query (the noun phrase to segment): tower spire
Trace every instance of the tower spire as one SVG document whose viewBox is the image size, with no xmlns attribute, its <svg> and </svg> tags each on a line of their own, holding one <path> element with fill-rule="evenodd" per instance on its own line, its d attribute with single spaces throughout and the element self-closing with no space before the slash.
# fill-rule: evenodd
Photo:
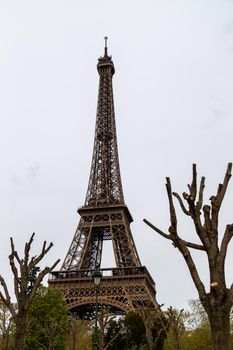
<svg viewBox="0 0 233 350">
<path fill-rule="evenodd" d="M 108 56 L 107 48 L 108 50 L 107 45 L 108 37 L 106 36 L 104 37 L 105 41 L 105 47 L 104 52 L 105 54 L 104 55 L 105 57 Z"/>
<path fill-rule="evenodd" d="M 85 206 L 97 207 L 105 205 L 105 206 L 119 204 L 124 204 L 123 190 L 121 181 L 117 142 L 114 106 L 112 80 L 113 75 L 115 71 L 111 57 L 107 55 L 107 37 L 105 37 L 105 56 L 98 59 L 97 69 L 99 74 L 99 89 L 98 96 L 95 134 L 93 155 L 89 183 L 85 202 Z"/>
</svg>

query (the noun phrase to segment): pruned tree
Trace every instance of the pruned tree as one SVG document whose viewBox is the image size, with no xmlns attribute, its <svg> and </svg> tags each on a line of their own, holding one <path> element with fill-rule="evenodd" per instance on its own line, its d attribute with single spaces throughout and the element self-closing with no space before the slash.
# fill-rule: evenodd
<svg viewBox="0 0 233 350">
<path fill-rule="evenodd" d="M 181 338 L 184 333 L 185 329 L 184 322 L 184 315 L 185 317 L 184 309 L 179 310 L 175 309 L 171 306 L 167 309 L 166 314 L 167 315 L 169 322 L 169 329 L 170 337 L 173 349 L 176 350 L 180 350 L 181 348 Z"/>
<path fill-rule="evenodd" d="M 99 330 L 98 328 L 99 336 L 99 350 L 107 350 L 120 334 L 121 332 L 121 328 L 117 329 L 115 327 L 115 332 L 110 335 L 112 335 L 110 339 L 106 339 L 106 335 L 109 327 L 113 320 L 115 320 L 116 316 L 117 315 L 112 314 L 110 310 L 107 308 L 101 308 L 98 315 Z"/>
<path fill-rule="evenodd" d="M 60 260 L 58 260 L 50 267 L 46 267 L 39 272 L 38 265 L 54 244 L 52 242 L 47 246 L 46 240 L 44 243 L 40 254 L 30 258 L 29 254 L 34 237 L 34 232 L 29 240 L 25 245 L 24 252 L 24 256 L 21 260 L 15 248 L 14 243 L 12 238 L 10 238 L 11 244 L 11 253 L 9 256 L 9 261 L 14 279 L 14 291 L 17 303 L 17 310 L 16 310 L 12 301 L 10 295 L 7 285 L 3 277 L 0 275 L 0 283 L 3 289 L 3 292 L 0 291 L 0 298 L 2 301 L 8 308 L 12 316 L 12 319 L 15 325 L 14 344 L 14 350 L 23 350 L 24 348 L 27 333 L 28 321 L 28 312 L 37 291 L 44 277 L 53 270 Z"/>
<path fill-rule="evenodd" d="M 166 313 L 163 313 L 160 307 L 156 308 L 147 308 L 139 307 L 138 311 L 142 319 L 143 323 L 145 327 L 145 332 L 148 345 L 148 346 L 150 350 L 154 350 L 158 348 L 159 343 L 163 342 L 167 335 L 169 329 L 170 323 Z"/>
<path fill-rule="evenodd" d="M 205 178 L 201 177 L 199 187 L 197 183 L 197 178 L 196 165 L 193 163 L 193 173 L 191 185 L 188 185 L 189 193 L 183 192 L 183 199 L 179 194 L 172 191 L 170 177 L 166 178 L 166 186 L 169 203 L 170 213 L 170 222 L 169 233 L 164 232 L 145 219 L 143 221 L 163 237 L 173 242 L 174 247 L 178 249 L 182 255 L 188 267 L 190 273 L 199 295 L 200 300 L 207 314 L 210 323 L 212 338 L 213 350 L 230 350 L 230 326 L 229 317 L 231 308 L 233 304 L 233 284 L 228 288 L 226 284 L 225 273 L 225 260 L 229 243 L 233 235 L 233 224 L 226 225 L 222 238 L 219 235 L 219 230 L 218 226 L 220 209 L 226 192 L 231 175 L 232 164 L 229 162 L 224 178 L 223 183 L 219 184 L 216 195 L 210 196 L 210 204 L 203 205 L 203 195 L 205 184 Z M 194 224 L 196 233 L 200 240 L 201 244 L 192 243 L 185 240 L 180 236 L 177 226 L 177 218 L 173 198 L 177 199 L 184 214 L 190 217 Z M 207 290 L 199 275 L 197 267 L 191 254 L 190 249 L 195 249 L 206 253 L 208 261 L 210 282 L 210 288 Z"/>
</svg>

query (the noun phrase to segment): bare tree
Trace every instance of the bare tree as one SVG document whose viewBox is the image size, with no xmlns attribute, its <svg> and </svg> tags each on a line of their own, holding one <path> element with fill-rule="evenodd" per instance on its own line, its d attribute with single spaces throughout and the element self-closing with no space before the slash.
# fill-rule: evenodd
<svg viewBox="0 0 233 350">
<path fill-rule="evenodd" d="M 46 255 L 53 245 L 51 242 L 47 247 L 47 242 L 44 242 L 41 252 L 37 257 L 37 255 L 30 258 L 29 254 L 34 237 L 34 232 L 29 241 L 25 244 L 24 253 L 24 258 L 20 259 L 19 255 L 15 249 L 13 240 L 11 237 L 11 253 L 9 256 L 9 260 L 14 279 L 14 291 L 17 302 L 17 311 L 15 308 L 14 304 L 11 299 L 7 285 L 3 277 L 0 275 L 0 283 L 3 288 L 3 294 L 0 290 L 0 298 L 2 301 L 8 308 L 12 316 L 12 319 L 15 324 L 14 347 L 15 350 L 23 350 L 24 348 L 27 333 L 28 321 L 28 312 L 37 290 L 46 274 L 50 273 L 59 262 L 61 260 L 57 260 L 52 267 L 46 267 L 41 271 L 39 271 L 38 265 L 45 255 Z"/>
<path fill-rule="evenodd" d="M 201 178 L 199 187 L 197 184 L 197 178 L 196 165 L 193 163 L 193 173 L 191 185 L 188 185 L 189 193 L 184 192 L 182 200 L 180 195 L 172 191 L 170 178 L 166 178 L 166 186 L 169 203 L 170 213 L 170 222 L 169 233 L 166 233 L 153 225 L 148 221 L 144 219 L 144 222 L 159 234 L 165 238 L 172 241 L 174 246 L 178 249 L 184 258 L 199 295 L 200 300 L 207 314 L 210 323 L 212 338 L 213 350 L 230 350 L 230 326 L 229 317 L 231 308 L 233 304 L 233 283 L 229 289 L 226 285 L 225 272 L 225 261 L 228 245 L 233 235 L 233 224 L 227 224 L 221 240 L 219 238 L 218 226 L 219 218 L 219 213 L 228 185 L 231 175 L 232 164 L 229 162 L 224 178 L 223 183 L 219 184 L 216 195 L 211 196 L 210 201 L 210 205 L 203 205 L 203 193 L 205 185 L 205 177 Z M 176 197 L 184 213 L 191 218 L 194 224 L 196 233 L 200 240 L 201 244 L 192 243 L 184 240 L 177 231 L 177 220 L 173 197 Z M 199 275 L 197 267 L 189 250 L 194 249 L 205 252 L 207 256 L 209 268 L 210 284 L 209 290 L 206 289 Z M 187 202 L 187 208 L 184 203 L 183 199 Z"/>
<path fill-rule="evenodd" d="M 72 317 L 71 318 L 71 324 L 70 333 L 68 339 L 68 343 L 70 347 L 70 350 L 77 350 L 77 332 L 78 326 L 76 318 Z"/>
<path fill-rule="evenodd" d="M 150 350 L 154 350 L 156 349 L 158 344 L 161 339 L 161 337 L 165 338 L 166 337 L 169 330 L 170 322 L 165 312 L 164 314 L 160 307 L 151 309 L 150 308 L 146 308 L 140 307 L 138 310 L 143 322 L 145 329 L 147 342 Z"/>
<path fill-rule="evenodd" d="M 184 318 L 185 314 L 184 313 L 184 309 L 179 310 L 174 309 L 170 306 L 167 310 L 166 313 L 168 317 L 169 321 L 170 338 L 174 350 L 178 350 L 182 349 L 180 344 L 181 338 L 184 333 L 185 329 L 184 322 Z"/>
<path fill-rule="evenodd" d="M 101 308 L 98 315 L 99 330 L 99 350 L 107 350 L 110 346 L 117 338 L 120 334 L 121 333 L 121 329 L 118 330 L 109 341 L 106 342 L 105 336 L 109 325 L 114 319 L 115 321 L 116 316 L 111 313 L 110 309 L 106 308 Z"/>
</svg>

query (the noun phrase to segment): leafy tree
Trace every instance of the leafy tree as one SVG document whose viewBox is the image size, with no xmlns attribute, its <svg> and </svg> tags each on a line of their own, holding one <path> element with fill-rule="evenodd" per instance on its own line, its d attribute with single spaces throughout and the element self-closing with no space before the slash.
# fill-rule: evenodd
<svg viewBox="0 0 233 350">
<path fill-rule="evenodd" d="M 3 294 L 0 290 L 0 300 L 4 303 L 11 313 L 12 319 L 15 325 L 14 344 L 14 350 L 24 350 L 28 326 L 28 313 L 33 300 L 42 281 L 46 274 L 50 273 L 60 260 L 57 260 L 52 267 L 46 267 L 41 271 L 39 273 L 38 265 L 54 244 L 50 243 L 47 247 L 47 242 L 44 242 L 41 252 L 38 256 L 34 256 L 30 258 L 29 254 L 34 237 L 34 232 L 29 241 L 25 244 L 24 253 L 24 257 L 21 259 L 15 249 L 13 240 L 11 237 L 11 253 L 9 256 L 9 261 L 14 278 L 14 290 L 17 303 L 17 310 L 15 309 L 14 304 L 11 299 L 7 285 L 3 277 L 0 275 L 0 283 L 3 289 Z"/>
<path fill-rule="evenodd" d="M 148 350 L 145 333 L 145 328 L 142 320 L 140 316 L 137 312 L 132 311 L 127 314 L 123 317 L 110 317 L 105 328 L 104 337 L 104 342 L 106 345 L 108 350 L 120 350 L 118 349 L 127 350 Z"/>
<path fill-rule="evenodd" d="M 145 328 L 143 321 L 139 313 L 134 311 L 132 311 L 125 315 L 124 323 L 126 339 L 126 345 L 125 349 L 130 349 L 130 347 L 134 346 L 139 347 L 147 343 L 146 337 Z"/>
<path fill-rule="evenodd" d="M 199 294 L 199 298 L 208 316 L 210 324 L 213 348 L 215 350 L 230 350 L 230 313 L 233 303 L 233 283 L 227 288 L 225 274 L 225 263 L 228 246 L 233 236 L 233 224 L 227 224 L 220 241 L 219 236 L 219 228 L 218 226 L 220 209 L 226 192 L 231 175 L 232 164 L 229 162 L 224 178 L 223 183 L 219 184 L 216 195 L 210 196 L 210 205 L 203 205 L 203 195 L 205 184 L 205 177 L 201 178 L 200 185 L 197 184 L 197 179 L 196 164 L 193 165 L 193 175 L 191 185 L 188 185 L 189 193 L 183 192 L 183 200 L 180 195 L 172 191 L 170 178 L 166 178 L 167 181 L 166 186 L 168 196 L 170 212 L 170 222 L 169 233 L 164 232 L 150 223 L 150 222 L 144 219 L 147 224 L 158 233 L 165 238 L 172 241 L 174 246 L 180 251 L 186 263 L 195 286 Z M 173 200 L 174 196 L 177 198 L 183 212 L 193 221 L 196 233 L 199 239 L 201 244 L 198 244 L 186 241 L 180 236 L 177 225 L 177 219 L 175 206 Z M 199 275 L 198 270 L 191 254 L 190 249 L 195 249 L 206 253 L 208 259 L 210 283 L 209 289 L 207 290 Z M 186 200 L 186 204 L 182 201 Z"/>
<path fill-rule="evenodd" d="M 152 346 L 152 350 L 159 350 L 163 348 L 163 344 L 165 335 L 164 328 L 163 328 L 166 323 L 164 315 L 160 312 L 159 318 L 156 312 L 156 317 L 152 316 L 152 311 L 150 308 L 150 315 L 148 312 L 147 316 L 151 318 L 150 323 L 151 326 L 146 332 L 145 322 L 140 314 L 139 310 L 135 311 L 132 311 L 125 315 L 124 319 L 119 319 L 116 323 L 116 320 L 113 320 L 111 325 L 108 330 L 111 331 L 111 337 L 118 332 L 118 335 L 113 343 L 111 343 L 108 349 L 111 350 L 123 349 L 126 350 L 147 350 L 151 349 L 150 346 Z M 153 345 L 149 344 L 148 340 L 149 340 L 148 336 L 149 332 L 152 338 Z M 146 325 L 148 328 L 148 323 Z"/>
<path fill-rule="evenodd" d="M 107 345 L 108 343 L 108 349 L 111 350 L 125 349 L 126 343 L 126 333 L 124 325 L 124 320 L 125 319 L 121 318 L 116 319 L 114 318 L 115 319 L 110 319 L 110 320 L 106 328 L 105 341 Z"/>
<path fill-rule="evenodd" d="M 106 308 L 102 307 L 98 315 L 98 332 L 99 346 L 99 350 L 106 350 L 110 348 L 110 345 L 118 340 L 117 338 L 120 336 L 122 329 L 121 325 L 120 320 L 116 323 L 115 323 L 115 327 L 111 327 L 114 325 L 113 321 L 116 319 L 116 315 L 112 314 L 108 307 Z M 111 328 L 111 333 L 110 331 Z"/>
<path fill-rule="evenodd" d="M 201 304 L 199 300 L 191 300 L 187 303 L 189 303 L 190 310 L 185 312 L 184 313 L 183 308 L 180 312 L 174 309 L 171 310 L 175 313 L 175 317 L 183 330 L 179 345 L 181 350 L 205 350 L 212 349 L 211 342 L 211 335 L 210 328 L 207 315 Z M 171 325 L 167 340 L 165 344 L 164 350 L 172 350 L 176 349 L 172 337 L 172 327 Z M 180 315 L 179 321 L 178 319 L 177 315 Z M 185 329 L 183 328 L 185 324 Z M 180 328 L 178 325 L 178 329 Z"/>
<path fill-rule="evenodd" d="M 29 311 L 29 328 L 26 343 L 26 349 L 40 350 L 44 349 L 53 350 L 62 350 L 64 349 L 69 330 L 70 324 L 67 307 L 63 301 L 61 292 L 59 290 L 44 288 L 46 287 L 40 287 L 33 301 Z"/>
</svg>

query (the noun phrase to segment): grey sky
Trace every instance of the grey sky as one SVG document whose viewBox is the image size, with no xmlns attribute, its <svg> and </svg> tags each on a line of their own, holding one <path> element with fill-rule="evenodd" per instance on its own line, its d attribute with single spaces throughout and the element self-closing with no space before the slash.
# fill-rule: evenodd
<svg viewBox="0 0 233 350">
<path fill-rule="evenodd" d="M 166 176 L 171 176 L 174 190 L 183 192 L 191 177 L 191 164 L 197 162 L 199 174 L 207 176 L 206 199 L 210 196 L 222 179 L 228 162 L 233 160 L 232 116 L 233 104 L 233 0 L 173 0 L 133 1 L 25 0 L 0 0 L 0 147 L 1 151 L 0 172 L 0 229 L 1 235 L 0 258 L 0 273 L 10 280 L 7 257 L 9 253 L 9 237 L 13 235 L 17 246 L 21 248 L 32 232 L 36 231 L 35 250 L 38 250 L 44 239 L 55 242 L 46 262 L 51 263 L 59 257 L 64 259 L 79 219 L 76 209 L 84 203 L 89 174 L 93 143 L 98 82 L 96 67 L 97 59 L 103 52 L 104 36 L 109 35 L 109 51 L 112 55 L 116 70 L 114 78 L 114 93 L 121 172 L 126 202 L 134 218 L 134 222 L 131 227 L 142 262 L 147 266 L 157 285 L 157 298 L 160 303 L 181 307 L 186 304 L 187 299 L 196 298 L 197 294 L 179 252 L 167 241 L 155 235 L 141 220 L 145 217 L 166 231 L 169 223 L 169 215 L 164 183 Z M 222 219 L 223 223 L 233 223 L 233 183 L 231 183 L 224 206 Z M 197 239 L 192 234 L 192 226 L 180 215 L 180 230 L 186 239 Z M 208 282 L 204 257 L 198 253 L 196 257 L 203 277 Z M 231 244 L 228 261 L 232 266 L 233 248 Z M 233 280 L 232 271 L 228 266 L 227 274 L 229 282 Z M 109 251 L 105 252 L 105 262 L 109 257 Z"/>
</svg>

